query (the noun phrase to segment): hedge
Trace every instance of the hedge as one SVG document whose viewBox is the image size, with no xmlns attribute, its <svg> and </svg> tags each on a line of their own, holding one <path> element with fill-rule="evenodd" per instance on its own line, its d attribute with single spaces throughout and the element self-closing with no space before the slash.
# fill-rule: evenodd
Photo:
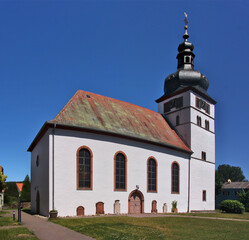
<svg viewBox="0 0 249 240">
<path fill-rule="evenodd" d="M 240 214 L 244 213 L 245 209 L 244 205 L 238 201 L 236 200 L 225 200 L 221 202 L 220 206 L 220 210 L 227 213 L 238 213 Z"/>
</svg>

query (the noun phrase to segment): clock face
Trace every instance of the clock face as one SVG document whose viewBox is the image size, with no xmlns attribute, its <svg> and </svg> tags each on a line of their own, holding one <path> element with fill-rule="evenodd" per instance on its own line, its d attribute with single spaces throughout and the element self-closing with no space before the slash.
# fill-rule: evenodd
<svg viewBox="0 0 249 240">
<path fill-rule="evenodd" d="M 210 104 L 209 104 L 203 100 L 199 98 L 196 97 L 196 107 L 200 109 L 204 109 L 206 113 L 210 114 Z"/>
<path fill-rule="evenodd" d="M 173 99 L 168 102 L 164 104 L 164 111 L 165 113 L 170 111 L 172 108 L 176 108 L 177 109 L 182 107 L 183 105 L 183 97 L 181 97 Z"/>
</svg>

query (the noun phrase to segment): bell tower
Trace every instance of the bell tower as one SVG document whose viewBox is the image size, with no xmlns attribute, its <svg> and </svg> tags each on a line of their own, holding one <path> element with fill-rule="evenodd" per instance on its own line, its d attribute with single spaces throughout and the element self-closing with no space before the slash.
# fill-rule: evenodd
<svg viewBox="0 0 249 240">
<path fill-rule="evenodd" d="M 189 210 L 214 210 L 215 188 L 215 107 L 216 101 L 208 95 L 207 90 L 209 86 L 209 82 L 206 76 L 194 69 L 194 62 L 195 54 L 193 53 L 194 45 L 188 41 L 189 36 L 187 31 L 188 27 L 187 14 L 185 14 L 185 32 L 183 36 L 184 41 L 179 44 L 177 57 L 177 71 L 166 77 L 164 87 L 164 95 L 155 101 L 158 103 L 158 112 L 162 114 L 171 126 L 188 146 L 193 152 L 190 158 L 189 163 Z"/>
</svg>

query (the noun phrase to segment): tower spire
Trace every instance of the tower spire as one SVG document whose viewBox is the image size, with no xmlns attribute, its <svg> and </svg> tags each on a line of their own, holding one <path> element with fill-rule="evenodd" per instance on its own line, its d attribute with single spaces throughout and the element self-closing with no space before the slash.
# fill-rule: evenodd
<svg viewBox="0 0 249 240">
<path fill-rule="evenodd" d="M 189 23 L 187 18 L 188 16 L 186 12 L 184 12 L 185 18 L 184 19 L 185 27 L 184 25 L 185 32 L 183 36 L 183 37 L 185 40 L 186 42 L 189 37 L 187 30 L 188 28 L 188 23 Z"/>
</svg>

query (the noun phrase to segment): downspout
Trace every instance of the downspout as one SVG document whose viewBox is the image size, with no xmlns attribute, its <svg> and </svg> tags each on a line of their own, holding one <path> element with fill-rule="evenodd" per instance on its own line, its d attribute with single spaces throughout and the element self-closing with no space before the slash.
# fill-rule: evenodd
<svg viewBox="0 0 249 240">
<path fill-rule="evenodd" d="M 189 164 L 188 169 L 188 201 L 187 212 L 189 212 L 190 206 L 190 165 L 191 155 L 189 158 L 189 162 L 188 166 Z"/>
<path fill-rule="evenodd" d="M 52 140 L 53 138 L 52 143 L 52 210 L 53 210 L 55 209 L 54 204 L 54 137 L 56 125 L 55 123 L 54 126 L 52 133 L 53 133 L 52 136 Z"/>
</svg>

